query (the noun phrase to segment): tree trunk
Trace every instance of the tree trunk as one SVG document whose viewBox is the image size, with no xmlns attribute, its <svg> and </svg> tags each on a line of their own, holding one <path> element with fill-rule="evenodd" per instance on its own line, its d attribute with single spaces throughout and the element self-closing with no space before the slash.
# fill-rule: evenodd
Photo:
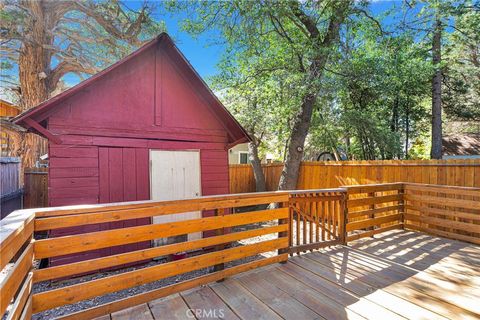
<svg viewBox="0 0 480 320">
<path fill-rule="evenodd" d="M 409 145 L 410 118 L 410 114 L 409 105 L 407 101 L 406 109 L 406 113 L 405 130 L 405 159 L 409 159 L 408 149 Z"/>
<path fill-rule="evenodd" d="M 27 16 L 28 36 L 30 40 L 23 43 L 20 49 L 18 62 L 19 72 L 19 79 L 21 91 L 21 101 L 20 105 L 23 110 L 27 110 L 48 99 L 49 95 L 52 90 L 48 82 L 48 77 L 50 72 L 51 52 L 46 48 L 53 43 L 53 38 L 49 29 L 49 25 L 53 22 L 49 14 L 45 12 L 44 1 L 23 1 L 22 5 L 30 11 Z M 47 140 L 35 134 L 29 133 L 24 135 L 20 152 L 22 156 L 22 167 L 34 167 L 37 161 L 41 155 L 47 152 Z"/>
<path fill-rule="evenodd" d="M 303 156 L 305 140 L 310 126 L 314 104 L 316 100 L 316 95 L 310 94 L 305 97 L 299 115 L 297 116 L 293 126 L 284 167 L 280 178 L 278 190 L 291 190 L 296 188 L 300 167 Z"/>
<path fill-rule="evenodd" d="M 249 146 L 249 156 L 253 170 L 256 188 L 256 192 L 262 192 L 266 191 L 266 185 L 265 176 L 262 168 L 261 161 L 258 155 L 258 146 L 256 142 L 250 142 L 248 146 Z"/>
<path fill-rule="evenodd" d="M 442 100 L 441 96 L 442 92 L 442 73 L 440 64 L 441 62 L 441 47 L 442 25 L 437 13 L 437 15 L 433 37 L 432 50 L 432 56 L 435 72 L 432 81 L 432 135 L 431 158 L 434 159 L 442 159 Z"/>
<path fill-rule="evenodd" d="M 21 90 L 21 105 L 22 109 L 26 110 L 48 99 L 50 91 L 48 81 L 48 77 L 50 72 L 51 52 L 47 47 L 53 45 L 53 39 L 51 31 L 48 27 L 51 24 L 52 20 L 46 12 L 42 1 L 30 1 L 23 1 L 22 5 L 30 11 L 27 17 L 28 21 L 26 24 L 29 41 L 24 41 L 20 49 L 18 64 L 19 68 L 19 78 Z"/>
<path fill-rule="evenodd" d="M 310 88 L 307 91 L 302 100 L 302 104 L 293 124 L 288 151 L 286 159 L 279 182 L 278 190 L 291 190 L 296 188 L 301 162 L 303 157 L 305 140 L 309 130 L 314 106 L 317 99 L 318 88 L 314 83 L 319 81 L 322 77 L 324 68 L 328 60 L 329 54 L 329 49 L 338 38 L 340 26 L 344 19 L 350 6 L 350 1 L 340 1 L 332 6 L 335 6 L 329 22 L 327 30 L 323 39 L 317 27 L 316 20 L 310 17 L 300 9 L 297 2 L 294 2 L 293 13 L 304 25 L 309 32 L 311 41 L 317 48 L 317 54 L 312 60 L 308 71 L 307 84 Z"/>
</svg>

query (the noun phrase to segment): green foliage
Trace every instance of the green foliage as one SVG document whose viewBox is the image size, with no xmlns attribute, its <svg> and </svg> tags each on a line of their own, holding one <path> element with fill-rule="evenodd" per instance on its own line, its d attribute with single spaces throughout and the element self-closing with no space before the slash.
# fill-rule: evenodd
<svg viewBox="0 0 480 320">
<path fill-rule="evenodd" d="M 444 71 L 445 75 L 444 80 L 444 96 L 445 110 L 450 119 L 456 120 L 475 121 L 480 121 L 480 10 L 471 10 L 459 7 L 455 22 L 455 28 L 452 33 L 448 35 L 445 51 L 445 60 L 447 61 Z"/>
<path fill-rule="evenodd" d="M 318 55 L 320 50 L 328 50 L 312 40 L 302 21 L 296 16 L 297 10 L 308 13 L 319 32 L 326 33 L 327 25 L 324 20 L 330 16 L 337 4 L 308 1 L 300 3 L 289 1 L 256 1 L 235 0 L 231 1 L 170 2 L 166 7 L 172 11 L 187 12 L 190 18 L 183 23 L 183 28 L 191 34 L 198 35 L 209 29 L 219 30 L 214 37 L 221 40 L 226 49 L 222 60 L 219 65 L 220 73 L 211 80 L 215 89 L 220 92 L 226 105 L 236 116 L 254 138 L 260 142 L 260 149 L 269 149 L 277 156 L 277 160 L 283 160 L 284 152 L 288 143 L 293 124 L 297 119 L 303 97 L 308 93 L 316 94 L 322 85 L 318 78 L 310 77 L 308 69 L 313 57 Z"/>
<path fill-rule="evenodd" d="M 444 56 L 441 65 L 444 76 L 443 103 L 448 119 L 480 121 L 480 6 L 471 0 L 455 1 L 451 0 L 402 3 L 396 8 L 377 16 L 368 11 L 368 2 L 356 2 L 347 21 L 342 28 L 340 46 L 334 48 L 322 78 L 313 81 L 303 72 L 318 48 L 310 42 L 291 14 L 291 3 L 284 1 L 250 1 L 237 0 L 220 2 L 177 2 L 170 4 L 172 10 L 189 10 L 191 18 L 184 22 L 184 29 L 196 36 L 212 28 L 218 31 L 214 37 L 227 48 L 219 67 L 220 73 L 212 79 L 213 86 L 220 91 L 227 106 L 256 138 L 261 138 L 261 145 L 282 159 L 292 126 L 305 93 L 314 90 L 318 97 L 305 147 L 305 158 L 313 161 L 320 152 L 345 151 L 351 159 L 383 159 L 424 158 L 428 157 L 432 80 L 435 69 L 431 57 L 431 38 L 435 17 L 439 14 L 444 27 Z M 299 5 L 315 16 L 319 27 L 334 7 L 322 2 L 304 1 Z"/>
</svg>

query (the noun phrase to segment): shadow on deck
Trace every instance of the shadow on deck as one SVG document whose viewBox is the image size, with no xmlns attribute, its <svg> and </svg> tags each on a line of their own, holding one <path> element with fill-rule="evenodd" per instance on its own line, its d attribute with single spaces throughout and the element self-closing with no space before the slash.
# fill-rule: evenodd
<svg viewBox="0 0 480 320">
<path fill-rule="evenodd" d="M 480 315 L 480 269 L 480 246 L 431 236 L 422 233 L 394 230 L 374 237 L 356 241 L 348 246 L 338 246 L 289 258 L 287 264 L 276 264 L 237 275 L 219 283 L 214 283 L 143 304 L 102 317 L 102 319 L 294 319 L 466 319 L 478 319 Z"/>
</svg>

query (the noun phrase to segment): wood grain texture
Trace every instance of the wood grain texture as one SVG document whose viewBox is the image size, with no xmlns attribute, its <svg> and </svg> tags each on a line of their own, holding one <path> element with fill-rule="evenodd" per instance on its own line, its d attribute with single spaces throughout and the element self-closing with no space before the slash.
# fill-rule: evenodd
<svg viewBox="0 0 480 320">
<path fill-rule="evenodd" d="M 96 270 L 144 260 L 176 253 L 205 248 L 207 247 L 239 240 L 278 232 L 287 231 L 287 225 L 279 225 L 270 227 L 245 231 L 232 233 L 224 235 L 195 240 L 135 251 L 89 260 L 71 263 L 69 264 L 34 270 L 34 282 L 38 282 L 48 280 L 70 276 Z"/>
<path fill-rule="evenodd" d="M 296 189 L 311 189 L 334 188 L 347 185 L 392 184 L 404 182 L 426 184 L 451 185 L 461 187 L 475 187 L 480 188 L 480 159 L 462 160 L 449 159 L 449 160 L 428 161 L 410 160 L 354 161 L 303 162 L 300 169 L 300 173 Z M 230 188 L 232 193 L 251 192 L 255 190 L 253 172 L 250 165 L 230 165 Z M 283 164 L 265 164 L 263 168 L 265 174 L 267 190 L 277 190 L 278 183 L 283 168 Z M 395 186 L 384 186 L 385 190 L 393 190 Z M 360 192 L 362 187 L 358 187 L 354 192 Z M 365 193 L 370 192 L 366 189 L 362 189 Z"/>
<path fill-rule="evenodd" d="M 71 320 L 76 319 L 85 320 L 100 316 L 153 300 L 186 290 L 215 281 L 230 276 L 282 261 L 287 259 L 287 254 L 280 256 L 276 256 L 255 261 L 239 265 L 213 273 L 165 287 L 139 294 L 126 298 L 78 312 L 58 318 L 64 320 L 68 319 Z"/>
<path fill-rule="evenodd" d="M 196 232 L 217 229 L 219 226 L 228 227 L 272 220 L 288 218 L 288 208 L 275 209 L 250 212 L 239 214 L 205 218 L 190 220 L 161 224 L 156 224 L 89 233 L 48 239 L 39 240 L 34 243 L 35 255 L 38 258 L 57 256 L 120 245 L 139 242 L 159 238 L 185 234 Z"/>
<path fill-rule="evenodd" d="M 282 238 L 219 251 L 159 265 L 131 271 L 116 275 L 70 286 L 45 292 L 39 293 L 33 295 L 33 311 L 34 313 L 50 309 L 59 306 L 72 303 L 104 294 L 144 284 L 179 274 L 203 268 L 217 264 L 227 262 L 265 252 L 287 247 L 288 243 L 288 238 Z"/>
<path fill-rule="evenodd" d="M 28 276 L 29 273 L 32 267 L 33 255 L 33 247 L 30 243 L 11 269 L 7 274 L 0 284 L 0 314 L 4 313 L 17 291 Z"/>
</svg>

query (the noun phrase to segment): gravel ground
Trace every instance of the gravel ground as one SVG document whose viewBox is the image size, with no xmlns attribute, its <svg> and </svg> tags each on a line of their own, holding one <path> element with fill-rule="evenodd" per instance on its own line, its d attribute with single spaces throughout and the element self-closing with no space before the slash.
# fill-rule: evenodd
<svg viewBox="0 0 480 320">
<path fill-rule="evenodd" d="M 50 319 L 117 300 L 137 294 L 159 288 L 179 282 L 198 277 L 209 273 L 213 267 L 211 267 L 190 272 L 176 276 L 164 279 L 140 286 L 97 297 L 43 312 L 34 315 L 32 319 L 36 319 L 41 320 L 46 319 Z M 106 271 L 65 280 L 57 281 L 46 281 L 34 285 L 33 291 L 36 293 L 55 289 L 106 277 L 134 270 L 150 267 L 167 262 L 166 258 L 165 259 L 153 260 L 148 263 L 112 271 Z M 260 236 L 231 243 L 230 247 L 246 245 L 276 238 L 276 234 Z M 230 262 L 225 264 L 225 268 L 237 265 L 267 257 L 273 256 L 277 252 L 267 252 L 260 255 L 253 256 Z M 233 228 L 232 231 L 242 231 L 275 225 L 276 221 L 267 223 L 255 224 Z M 201 252 L 189 254 L 191 256 L 201 254 Z"/>
<path fill-rule="evenodd" d="M 57 308 L 33 315 L 33 319 L 43 320 L 44 319 L 50 319 L 110 302 L 148 291 L 163 287 L 207 274 L 212 271 L 213 267 L 209 267 L 156 281 L 151 283 L 101 296 Z M 168 262 L 166 258 L 154 260 L 144 264 L 116 270 L 100 272 L 70 279 L 53 281 L 47 281 L 35 284 L 32 292 L 37 293 L 64 287 L 110 276 L 130 271 L 149 267 Z M 246 239 L 231 243 L 230 247 L 241 246 L 260 242 L 277 238 L 277 234 L 269 234 Z M 230 262 L 225 264 L 225 268 L 276 255 L 276 251 L 272 251 Z M 233 233 L 243 231 L 276 225 L 276 221 L 267 222 L 247 225 L 232 228 Z M 7 266 L 0 275 L 0 279 L 4 277 L 9 268 Z M 189 253 L 189 257 L 203 253 L 201 252 Z M 296 244 L 296 235 L 293 231 L 294 239 L 293 239 Z M 302 235 L 303 229 L 303 223 L 300 226 Z M 293 226 L 295 231 L 295 220 Z M 38 267 L 38 261 L 35 267 Z"/>
<path fill-rule="evenodd" d="M 64 306 L 33 315 L 33 319 L 43 320 L 44 319 L 50 319 L 110 302 L 148 291 L 167 286 L 172 284 L 201 276 L 209 273 L 214 267 L 210 267 L 186 273 L 147 284 L 82 301 L 74 304 Z M 167 259 L 157 259 L 144 264 L 116 270 L 100 272 L 70 279 L 57 281 L 47 281 L 40 283 L 34 285 L 33 289 L 34 293 L 42 292 L 102 278 L 134 270 L 145 268 L 161 264 L 167 262 Z M 242 246 L 268 240 L 275 239 L 278 234 L 270 234 L 259 236 L 231 243 L 230 247 Z M 276 255 L 276 252 L 272 251 L 230 262 L 225 264 L 225 268 Z M 243 231 L 276 225 L 277 221 L 269 221 L 271 222 L 259 223 L 231 228 L 233 232 L 238 232 Z M 201 252 L 189 253 L 189 257 L 203 253 Z M 303 223 L 300 226 L 302 235 L 303 229 Z M 293 232 L 294 238 L 294 244 L 296 240 L 295 232 Z M 295 231 L 295 220 L 293 226 Z"/>
</svg>

